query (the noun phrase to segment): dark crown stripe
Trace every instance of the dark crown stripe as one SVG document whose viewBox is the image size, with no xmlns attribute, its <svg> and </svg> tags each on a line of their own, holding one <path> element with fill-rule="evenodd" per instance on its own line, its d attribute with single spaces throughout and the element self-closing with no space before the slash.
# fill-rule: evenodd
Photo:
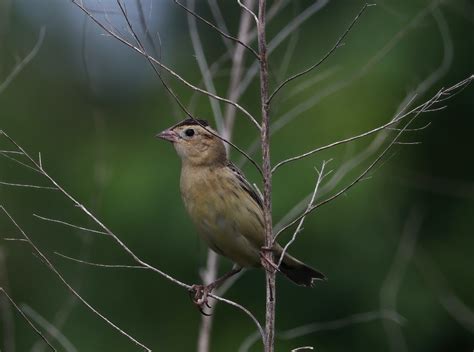
<svg viewBox="0 0 474 352">
<path fill-rule="evenodd" d="M 206 127 L 210 126 L 209 125 L 208 121 L 201 119 L 193 119 L 189 118 L 180 122 L 173 126 L 173 128 L 190 125 L 200 125 Z"/>
</svg>

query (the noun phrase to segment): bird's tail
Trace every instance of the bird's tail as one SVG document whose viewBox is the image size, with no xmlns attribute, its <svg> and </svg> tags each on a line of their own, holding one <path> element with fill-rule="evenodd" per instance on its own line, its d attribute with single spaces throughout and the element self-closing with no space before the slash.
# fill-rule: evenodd
<svg viewBox="0 0 474 352">
<path fill-rule="evenodd" d="M 308 287 L 312 287 L 315 280 L 326 280 L 326 276 L 322 273 L 316 270 L 305 264 L 293 257 L 286 253 L 285 256 L 280 266 L 280 272 L 284 274 L 285 276 L 296 284 L 302 286 Z"/>
</svg>

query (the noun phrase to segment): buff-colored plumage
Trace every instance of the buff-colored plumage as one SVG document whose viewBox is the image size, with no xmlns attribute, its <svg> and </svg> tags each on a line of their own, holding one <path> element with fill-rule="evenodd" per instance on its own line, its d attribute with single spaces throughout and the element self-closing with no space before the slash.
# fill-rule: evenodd
<svg viewBox="0 0 474 352">
<path fill-rule="evenodd" d="M 226 151 L 223 143 L 207 125 L 205 121 L 186 120 L 162 132 L 159 137 L 171 141 L 182 161 L 182 166 L 180 183 L 181 193 L 186 209 L 197 229 L 199 234 L 212 250 L 230 259 L 241 267 L 256 267 L 261 265 L 260 251 L 264 243 L 264 232 L 263 215 L 261 199 L 239 170 L 227 159 Z M 299 285 L 310 286 L 314 279 L 324 279 L 324 275 L 290 256 L 286 255 L 280 268 L 281 272 L 290 279 Z M 273 250 L 279 255 L 283 249 L 277 244 Z"/>
</svg>

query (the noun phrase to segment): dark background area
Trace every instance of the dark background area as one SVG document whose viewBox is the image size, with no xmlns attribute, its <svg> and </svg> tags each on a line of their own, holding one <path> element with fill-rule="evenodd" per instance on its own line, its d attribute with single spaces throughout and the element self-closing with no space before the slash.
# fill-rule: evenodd
<svg viewBox="0 0 474 352">
<path fill-rule="evenodd" d="M 278 277 L 277 331 L 283 331 L 314 322 L 324 323 L 363 313 L 401 315 L 402 326 L 389 319 L 374 319 L 312 333 L 298 338 L 277 341 L 277 352 L 308 345 L 319 351 L 471 351 L 474 347 L 474 284 L 473 253 L 474 245 L 473 85 L 446 103 L 446 109 L 420 116 L 413 126 L 429 128 L 404 134 L 402 141 L 422 144 L 396 146 L 366 180 L 309 216 L 291 252 L 326 274 L 330 279 L 312 289 L 299 288 Z M 69 1 L 0 0 L 0 83 L 8 76 L 19 58 L 24 58 L 36 43 L 41 27 L 45 28 L 44 41 L 35 57 L 0 95 L 0 127 L 35 157 L 40 151 L 45 169 L 147 262 L 189 284 L 200 282 L 198 271 L 205 263 L 206 248 L 198 239 L 179 196 L 179 160 L 171 146 L 153 136 L 185 116 L 172 102 L 144 58 L 105 34 Z M 334 55 L 314 72 L 287 86 L 275 100 L 271 118 L 275 120 L 314 97 L 323 97 L 272 136 L 272 158 L 274 162 L 384 124 L 394 115 L 403 98 L 435 71 L 438 78 L 414 100 L 419 105 L 438 91 L 470 76 L 474 70 L 474 4 L 468 0 L 434 1 L 381 1 L 369 8 Z M 158 351 L 194 351 L 201 317 L 184 290 L 151 272 L 91 267 L 58 257 L 54 252 L 98 263 L 135 264 L 110 238 L 39 220 L 32 213 L 87 227 L 96 227 L 58 191 L 14 187 L 0 184 L 0 201 L 73 286 L 102 313 L 140 341 Z M 21 236 L 5 215 L 0 215 L 0 284 L 16 302 L 30 307 L 50 322 L 72 307 L 60 330 L 79 351 L 134 351 L 138 348 L 77 302 L 24 242 L 2 240 Z M 270 55 L 271 85 L 313 63 L 326 53 L 361 8 L 363 1 L 331 1 L 302 25 L 294 38 L 288 39 Z M 274 223 L 314 189 L 315 169 L 326 159 L 334 174 L 377 138 L 373 135 L 280 168 L 274 176 Z M 150 33 L 161 36 L 161 61 L 196 85 L 201 79 L 189 36 L 185 12 L 170 1 L 142 2 L 149 13 Z M 244 313 L 221 303 L 216 309 L 212 351 L 235 351 L 256 328 Z M 264 317 L 264 274 L 261 269 L 247 272 L 225 295 L 249 308 L 262 322 Z M 45 178 L 1 156 L 0 181 L 50 186 Z M 208 98 L 195 94 L 169 76 L 164 77 L 186 105 L 193 100 L 192 111 L 214 124 Z M 268 26 L 269 41 L 294 17 L 314 2 L 294 1 L 284 7 Z M 38 337 L 14 310 L 16 351 L 31 351 Z M 213 62 L 226 50 L 220 37 L 198 23 L 208 62 Z M 233 140 L 245 150 L 258 137 L 254 127 L 238 112 Z M 114 1 L 86 1 L 86 5 L 100 13 L 105 9 L 111 22 L 127 36 L 125 24 Z M 237 33 L 240 10 L 236 2 L 220 3 L 230 33 Z M 259 87 L 256 79 L 239 102 L 259 117 Z M 373 161 L 380 150 L 346 174 L 327 195 L 344 187 Z M 215 81 L 218 93 L 226 96 L 230 62 L 224 64 Z M 291 39 L 297 43 L 285 74 L 283 60 Z M 197 1 L 197 11 L 207 19 L 213 18 L 206 1 Z M 126 1 L 131 20 L 139 26 L 135 1 Z M 247 164 L 243 169 L 251 181 L 261 185 L 257 172 Z M 0 320 L 0 350 L 5 339 L 5 320 Z M 0 150 L 12 150 L 6 138 L 0 137 Z M 321 81 L 302 86 L 319 75 Z M 222 259 L 221 272 L 231 265 Z M 280 239 L 288 241 L 292 232 L 286 232 Z M 240 156 L 233 151 L 230 158 L 238 162 Z M 247 54 L 246 67 L 253 62 Z"/>
</svg>

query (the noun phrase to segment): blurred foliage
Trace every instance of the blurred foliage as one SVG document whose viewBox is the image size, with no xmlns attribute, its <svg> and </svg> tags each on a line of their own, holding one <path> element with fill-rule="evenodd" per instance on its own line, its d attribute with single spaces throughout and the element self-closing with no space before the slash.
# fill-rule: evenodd
<svg viewBox="0 0 474 352">
<path fill-rule="evenodd" d="M 179 194 L 179 160 L 170 146 L 153 138 L 154 134 L 183 118 L 144 59 L 102 32 L 69 1 L 0 0 L 0 81 L 7 77 L 19 58 L 24 58 L 34 45 L 41 26 L 46 27 L 46 37 L 38 54 L 0 96 L 0 127 L 34 156 L 41 152 L 45 169 L 62 185 L 88 207 L 143 259 L 186 283 L 199 282 L 198 269 L 204 265 L 206 253 L 184 211 Z M 406 270 L 397 276 L 400 287 L 395 299 L 397 312 L 407 321 L 400 327 L 409 351 L 472 351 L 474 343 L 472 310 L 474 306 L 473 265 L 474 168 L 472 163 L 474 99 L 472 86 L 447 103 L 447 109 L 421 116 L 418 127 L 432 122 L 428 129 L 407 133 L 402 140 L 423 144 L 397 146 L 370 178 L 310 216 L 291 252 L 326 273 L 330 280 L 311 290 L 297 287 L 283 279 L 278 281 L 277 327 L 281 331 L 309 323 L 330 321 L 380 309 L 381 290 L 393 263 L 404 228 L 414 208 L 419 210 L 422 221 L 413 257 L 408 259 Z M 271 111 L 275 120 L 291 109 L 347 80 L 351 81 L 309 108 L 272 137 L 272 160 L 277 161 L 321 145 L 365 131 L 391 119 L 404 97 L 443 63 L 443 44 L 438 24 L 427 7 L 437 2 L 382 0 L 368 10 L 334 55 L 313 73 L 288 85 L 278 96 Z M 59 192 L 0 185 L 0 205 L 4 205 L 77 290 L 92 304 L 131 335 L 158 351 L 189 351 L 195 349 L 200 316 L 183 290 L 151 272 L 91 268 L 57 257 L 54 251 L 100 263 L 131 264 L 131 259 L 109 238 L 38 220 L 33 213 L 88 227 L 95 226 Z M 23 242 L 0 241 L 0 250 L 6 257 L 0 268 L 7 273 L 0 283 L 17 302 L 28 305 L 50 322 L 71 302 L 70 294 Z M 270 55 L 272 85 L 309 65 L 326 53 L 363 5 L 363 1 L 331 2 L 310 18 L 295 34 L 296 45 L 287 72 L 281 72 L 289 39 Z M 200 75 L 189 38 L 185 13 L 171 1 L 144 2 L 153 36 L 160 35 L 162 61 L 191 82 L 200 83 Z M 323 160 L 334 159 L 329 165 L 334 171 L 369 144 L 374 136 L 335 148 L 279 169 L 274 178 L 274 217 L 277 222 L 295 203 L 312 191 L 316 175 L 314 170 Z M 440 88 L 448 86 L 474 73 L 474 4 L 468 0 L 437 1 L 448 28 L 453 57 L 445 73 L 417 102 L 421 103 Z M 277 342 L 278 352 L 309 345 L 320 351 L 388 351 L 391 340 L 383 327 L 394 328 L 395 323 L 378 319 Z M 60 330 L 81 351 L 135 351 L 136 347 L 77 302 Z M 216 310 L 212 351 L 234 351 L 255 328 L 246 315 L 221 303 Z M 264 271 L 252 269 L 226 294 L 251 309 L 262 321 L 264 316 Z M 48 185 L 39 175 L 3 157 L 0 161 L 0 181 Z M 207 97 L 197 95 L 165 74 L 170 85 L 186 104 L 193 98 L 196 116 L 214 121 Z M 291 1 L 268 25 L 269 40 L 313 1 Z M 220 57 L 226 48 L 216 34 L 199 23 L 200 33 L 209 63 Z M 29 351 L 38 337 L 15 312 L 16 351 Z M 123 34 L 127 32 L 114 1 L 86 1 L 103 21 L 100 12 L 107 9 L 109 19 Z M 463 302 L 472 320 L 462 323 L 442 305 L 442 292 L 450 292 Z M 241 113 L 237 115 L 234 142 L 245 148 L 255 140 L 257 133 Z M 237 33 L 239 6 L 230 1 L 220 3 L 230 33 Z M 256 79 L 240 102 L 256 115 L 259 111 L 259 91 Z M 400 32 L 404 36 L 364 73 L 361 69 Z M 230 63 L 225 64 L 216 77 L 217 92 L 226 94 Z M 20 236 L 5 216 L 0 216 L 0 238 Z M 368 165 L 370 159 L 344 177 L 333 192 L 345 185 Z M 213 18 L 207 3 L 200 0 L 196 10 L 206 18 Z M 134 2 L 126 2 L 133 22 L 139 26 Z M 259 183 L 258 174 L 248 165 L 243 169 L 252 181 Z M 328 77 L 305 88 L 300 85 L 320 75 Z M 0 150 L 12 147 L 1 137 Z M 426 14 L 413 23 L 413 19 L 422 11 Z M 222 271 L 231 265 L 223 259 Z"/>
</svg>

